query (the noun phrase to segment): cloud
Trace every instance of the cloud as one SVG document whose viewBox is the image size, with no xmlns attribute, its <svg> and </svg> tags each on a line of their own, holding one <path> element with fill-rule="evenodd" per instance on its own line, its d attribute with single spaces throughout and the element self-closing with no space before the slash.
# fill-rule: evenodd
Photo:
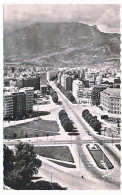
<svg viewBox="0 0 122 195">
<path fill-rule="evenodd" d="M 106 5 L 108 4 L 100 5 L 93 4 L 91 5 L 80 5 L 76 4 L 72 5 L 61 4 L 53 5 L 54 4 L 47 5 L 41 4 L 37 5 L 35 4 L 33 5 L 30 4 L 26 5 L 5 5 L 4 8 L 4 22 L 7 23 L 15 23 L 26 22 L 30 23 L 37 22 L 80 22 L 85 23 L 91 25 L 96 25 L 101 29 L 104 31 L 109 32 L 119 32 L 120 26 L 120 6 L 118 5 Z"/>
<path fill-rule="evenodd" d="M 111 30 L 113 32 L 120 32 L 120 9 L 117 5 L 116 9 L 113 5 L 112 7 L 110 7 L 106 10 L 105 10 L 101 16 L 97 21 L 96 23 L 99 27 L 100 29 L 104 29 L 105 31 L 109 31 Z"/>
</svg>

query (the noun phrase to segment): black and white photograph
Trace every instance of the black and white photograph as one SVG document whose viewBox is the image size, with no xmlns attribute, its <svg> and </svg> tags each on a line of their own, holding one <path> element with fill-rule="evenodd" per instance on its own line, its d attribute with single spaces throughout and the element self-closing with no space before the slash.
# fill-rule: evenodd
<svg viewBox="0 0 122 195">
<path fill-rule="evenodd" d="M 46 4 L 37 3 L 29 4 L 9 4 L 9 0 L 8 3 L 3 5 L 3 85 L 2 89 L 3 107 L 3 143 L 2 147 L 3 153 L 3 190 L 63 190 L 63 192 L 71 190 L 91 191 L 92 190 L 104 190 L 117 192 L 121 190 L 121 88 L 121 24 L 121 4 L 117 3 L 111 4 L 106 2 L 105 4 L 80 3 Z"/>
</svg>

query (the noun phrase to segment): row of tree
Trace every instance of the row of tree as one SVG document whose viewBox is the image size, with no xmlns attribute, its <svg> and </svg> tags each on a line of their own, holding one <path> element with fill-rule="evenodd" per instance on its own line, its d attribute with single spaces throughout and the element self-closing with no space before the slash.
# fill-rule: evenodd
<svg viewBox="0 0 122 195">
<path fill-rule="evenodd" d="M 73 128 L 73 127 L 72 123 L 67 114 L 65 110 L 62 110 L 58 113 L 61 124 L 66 132 L 71 132 Z"/>
<path fill-rule="evenodd" d="M 72 102 L 75 102 L 75 99 L 71 92 L 67 90 L 58 83 L 56 84 L 57 86 L 60 90 L 67 98 L 68 99 Z"/>
<path fill-rule="evenodd" d="M 88 111 L 90 110 L 85 109 L 84 111 L 83 109 L 82 116 L 86 121 L 94 130 L 95 131 L 97 131 L 100 135 L 101 133 L 100 128 L 101 130 L 101 124 L 99 120 L 98 121 L 97 116 L 92 116 L 92 114 Z"/>
<path fill-rule="evenodd" d="M 58 103 L 58 96 L 56 91 L 54 91 L 54 90 L 50 85 L 50 94 L 54 103 Z"/>
</svg>

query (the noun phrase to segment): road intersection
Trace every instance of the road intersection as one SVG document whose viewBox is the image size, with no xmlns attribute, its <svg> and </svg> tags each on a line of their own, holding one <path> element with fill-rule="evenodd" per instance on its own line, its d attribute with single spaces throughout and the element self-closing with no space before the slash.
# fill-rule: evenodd
<svg viewBox="0 0 122 195">
<path fill-rule="evenodd" d="M 49 161 L 45 158 L 38 156 L 43 162 L 38 174 L 44 177 L 45 179 L 50 180 L 51 172 L 54 181 L 65 187 L 68 187 L 68 189 L 78 190 L 83 189 L 81 190 L 107 189 L 105 190 L 112 189 L 119 189 L 120 181 L 120 167 L 117 160 L 106 150 L 104 146 L 106 144 L 110 146 L 114 143 L 120 143 L 121 139 L 113 139 L 105 137 L 99 137 L 95 135 L 88 125 L 84 122 L 81 116 L 78 116 L 75 110 L 75 106 L 69 102 L 56 86 L 52 81 L 50 84 L 57 93 L 59 98 L 62 103 L 58 110 L 65 109 L 68 114 L 69 118 L 75 123 L 73 124 L 79 133 L 79 135 L 75 137 L 76 136 L 69 136 L 64 133 L 63 136 L 57 135 L 55 139 L 54 136 L 49 136 L 48 141 L 46 137 L 40 137 L 36 138 L 24 139 L 26 138 L 13 140 L 7 141 L 9 140 L 3 140 L 6 145 L 11 146 L 18 144 L 20 140 L 21 141 L 31 144 L 35 146 L 66 145 L 70 147 L 74 151 L 75 155 L 75 163 L 77 164 L 76 169 L 70 169 L 62 167 L 53 163 Z M 111 178 L 109 174 L 106 178 L 104 171 L 99 169 L 93 161 L 92 157 L 88 153 L 86 149 L 86 144 L 93 142 L 100 145 L 101 149 L 108 155 L 114 167 L 112 174 Z M 89 162 L 90 166 L 84 166 L 85 162 L 83 161 Z M 88 134 L 86 130 L 90 131 L 91 135 Z M 84 179 L 81 179 L 81 175 L 84 175 Z M 104 139 L 104 145 L 103 144 Z"/>
</svg>

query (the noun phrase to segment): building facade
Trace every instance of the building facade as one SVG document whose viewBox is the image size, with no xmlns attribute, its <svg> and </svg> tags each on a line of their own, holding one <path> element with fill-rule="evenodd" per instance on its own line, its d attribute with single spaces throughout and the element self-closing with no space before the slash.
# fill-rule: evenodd
<svg viewBox="0 0 122 195">
<path fill-rule="evenodd" d="M 12 92 L 13 104 L 13 116 L 14 118 L 18 117 L 23 116 L 26 114 L 26 94 L 23 92 L 18 92 L 20 91 L 16 92 Z"/>
<path fill-rule="evenodd" d="M 34 91 L 32 87 L 26 87 L 28 88 L 24 87 L 26 88 L 22 88 L 20 91 L 25 93 L 26 95 L 26 112 L 29 112 L 33 110 L 33 105 L 34 95 Z"/>
<path fill-rule="evenodd" d="M 54 80 L 57 76 L 57 72 L 55 71 L 50 71 L 52 70 L 48 71 L 47 72 L 47 81 L 49 81 Z"/>
<path fill-rule="evenodd" d="M 72 91 L 72 84 L 73 80 L 71 76 L 66 76 L 65 81 L 65 89 L 69 91 Z"/>
<path fill-rule="evenodd" d="M 96 106 L 100 105 L 100 92 L 106 89 L 108 87 L 105 85 L 96 85 L 95 87 L 94 85 L 91 96 L 92 101 L 92 105 L 96 105 Z"/>
<path fill-rule="evenodd" d="M 120 89 L 116 89 L 108 88 L 106 89 L 100 93 L 101 98 L 100 101 L 100 106 L 104 109 L 102 110 L 109 112 L 107 113 L 117 114 L 121 114 L 121 102 L 120 93 Z"/>
<path fill-rule="evenodd" d="M 6 117 L 10 118 L 8 117 L 13 117 L 13 98 L 11 94 L 12 93 L 4 93 L 3 98 L 3 115 L 4 119 Z"/>
<path fill-rule="evenodd" d="M 74 80 L 73 82 L 72 89 L 72 93 L 78 103 L 79 103 L 80 98 L 83 96 L 83 92 L 84 86 L 82 82 L 83 81 L 78 80 Z"/>
</svg>

